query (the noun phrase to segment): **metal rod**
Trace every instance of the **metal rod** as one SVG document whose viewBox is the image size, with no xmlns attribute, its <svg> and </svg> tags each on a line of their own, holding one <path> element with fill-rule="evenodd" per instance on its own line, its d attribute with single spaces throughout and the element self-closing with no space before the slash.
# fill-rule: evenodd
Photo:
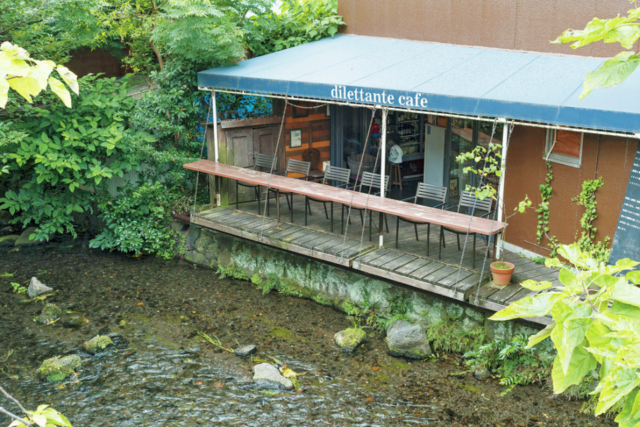
<svg viewBox="0 0 640 427">
<path fill-rule="evenodd" d="M 388 111 L 387 108 L 382 108 L 382 115 L 381 138 L 381 148 L 380 146 L 381 154 L 381 186 L 380 197 L 384 199 L 387 186 L 386 179 L 386 148 L 387 126 Z M 379 236 L 379 247 L 382 247 L 384 242 L 383 233 L 383 228 L 384 214 L 380 213 Z M 375 111 L 371 113 L 375 115 Z"/>
<path fill-rule="evenodd" d="M 509 127 L 507 123 L 506 119 L 499 119 L 499 122 L 503 123 L 502 150 L 501 169 L 502 173 L 500 177 L 497 204 L 497 213 L 498 221 L 503 221 L 504 192 L 506 169 L 506 159 L 508 148 Z M 497 238 L 496 245 L 494 248 L 494 258 L 501 258 L 502 252 L 502 233 Z"/>
<path fill-rule="evenodd" d="M 219 153 L 218 130 L 217 116 L 216 95 L 216 91 L 212 89 L 211 93 L 212 101 L 211 103 L 212 107 L 212 120 L 213 124 L 214 144 L 214 161 L 217 162 L 219 161 Z M 216 206 L 221 206 L 221 196 L 220 189 L 219 180 L 215 181 L 216 202 Z"/>
<path fill-rule="evenodd" d="M 629 138 L 640 138 L 637 133 L 629 132 L 622 132 L 599 130 L 534 122 L 522 121 L 514 118 L 514 124 L 524 126 L 542 128 L 563 130 L 593 134 Z M 410 112 L 422 114 L 432 114 L 445 117 L 468 119 L 482 121 L 493 122 L 496 118 L 461 114 L 450 113 L 434 110 L 429 110 L 389 107 L 385 107 L 390 111 Z M 326 104 L 341 105 L 356 107 L 369 107 L 371 104 L 364 104 L 305 97 L 287 96 L 289 100 L 308 101 Z M 222 89 L 217 89 L 218 92 L 234 94 L 284 99 L 285 95 L 254 93 L 256 92 L 238 91 Z M 199 87 L 200 90 L 211 90 L 211 88 Z"/>
</svg>

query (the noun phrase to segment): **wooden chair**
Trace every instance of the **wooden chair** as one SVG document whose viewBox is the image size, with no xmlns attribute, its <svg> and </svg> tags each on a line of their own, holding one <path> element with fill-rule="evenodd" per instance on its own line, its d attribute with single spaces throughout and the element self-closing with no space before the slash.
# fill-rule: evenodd
<svg viewBox="0 0 640 427">
<path fill-rule="evenodd" d="M 462 208 L 468 211 L 470 215 L 478 216 L 482 218 L 489 216 L 492 212 L 493 199 L 488 198 L 481 200 L 476 197 L 474 192 L 468 191 L 462 191 L 457 208 L 457 212 L 460 213 Z M 461 250 L 460 241 L 460 235 L 467 235 L 467 229 L 454 229 L 441 226 L 439 248 L 439 260 L 441 257 L 441 249 L 444 243 L 444 232 L 446 231 L 456 234 L 458 250 Z M 473 264 L 473 268 L 475 268 L 475 262 L 477 233 L 470 232 L 469 234 L 473 234 L 473 250 L 472 254 Z M 476 214 L 480 211 L 484 211 L 487 213 L 480 215 Z M 445 209 L 448 210 L 452 210 L 456 208 L 455 206 Z"/>
<path fill-rule="evenodd" d="M 332 182 L 337 183 L 336 187 L 343 188 L 348 188 L 350 181 L 350 169 L 333 166 L 327 166 L 322 180 L 322 184 L 329 184 Z M 334 226 L 333 201 L 323 200 L 305 196 L 305 226 L 307 226 L 307 212 L 310 213 L 311 207 L 309 203 L 311 201 L 323 204 L 326 218 L 329 219 L 329 215 L 327 209 L 327 204 L 330 204 L 331 214 L 330 218 L 331 222 L 331 232 L 333 233 Z"/>
<path fill-rule="evenodd" d="M 309 162 L 301 161 L 293 159 L 289 159 L 287 163 L 287 167 L 283 174 L 286 178 L 291 174 L 301 174 L 302 176 L 294 179 L 299 179 L 308 180 L 311 167 L 311 163 Z M 293 204 L 293 193 L 280 191 L 279 194 L 282 195 L 284 194 L 286 198 L 288 206 L 291 212 L 291 222 L 293 223 L 294 219 Z M 267 204 L 267 216 L 269 216 L 270 208 L 270 198 L 267 194 L 268 199 Z M 278 194 L 278 191 L 274 189 L 269 189 L 270 192 Z M 279 203 L 279 200 L 276 201 Z"/>
<path fill-rule="evenodd" d="M 372 191 L 375 189 L 381 190 L 384 186 L 386 192 L 388 191 L 390 182 L 389 175 L 384 175 L 384 184 L 381 183 L 381 176 L 382 175 L 364 171 L 359 185 L 357 185 L 358 191 L 364 193 L 369 191 L 369 187 Z M 373 211 L 369 210 L 370 218 L 369 236 L 372 241 L 372 225 Z M 342 234 L 344 234 L 344 210 L 349 207 L 343 204 L 342 209 Z M 364 218 L 363 213 L 365 209 L 357 208 L 352 208 L 352 210 L 356 210 L 360 212 L 361 221 L 364 225 Z M 386 226 L 387 232 L 389 232 L 388 223 L 386 214 L 383 214 L 384 220 Z M 370 195 L 379 196 L 380 192 L 372 193 Z"/>
<path fill-rule="evenodd" d="M 413 204 L 417 204 L 420 199 L 432 201 L 438 203 L 430 207 L 444 209 L 446 204 L 447 192 L 447 187 L 442 187 L 424 183 L 419 183 L 417 188 L 416 195 L 411 198 L 403 199 L 403 201 L 413 200 Z M 430 223 L 413 221 L 397 215 L 396 234 L 396 248 L 398 248 L 399 234 L 400 220 L 414 225 L 415 231 L 416 241 L 419 241 L 417 224 L 427 224 L 427 256 L 429 256 L 430 234 Z"/>
<path fill-rule="evenodd" d="M 254 166 L 248 166 L 248 168 L 253 168 L 254 170 L 271 172 L 271 168 L 274 168 L 273 172 L 275 173 L 277 169 L 278 157 L 259 153 L 254 158 Z M 258 214 L 261 214 L 261 201 L 260 196 L 261 190 L 261 186 L 248 183 L 236 180 L 236 209 L 239 209 L 239 186 L 250 188 L 254 188 L 255 193 L 258 205 Z"/>
</svg>

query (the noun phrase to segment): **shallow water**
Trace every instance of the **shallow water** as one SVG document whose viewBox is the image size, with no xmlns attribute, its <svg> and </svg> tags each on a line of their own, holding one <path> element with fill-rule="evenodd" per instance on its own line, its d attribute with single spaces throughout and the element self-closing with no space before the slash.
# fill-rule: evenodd
<svg viewBox="0 0 640 427">
<path fill-rule="evenodd" d="M 218 278 L 211 270 L 196 267 L 179 260 L 164 261 L 154 258 L 130 258 L 120 254 L 88 251 L 80 241 L 65 239 L 12 252 L 0 247 L 0 272 L 17 272 L 13 278 L 0 278 L 0 383 L 29 408 L 46 402 L 68 416 L 74 426 L 334 426 L 403 426 L 407 425 L 562 426 L 616 425 L 612 422 L 579 413 L 581 403 L 553 397 L 550 390 L 534 386 L 518 388 L 501 398 L 504 387 L 492 381 L 481 383 L 468 374 L 461 377 L 449 375 L 462 370 L 453 359 L 434 362 L 412 361 L 388 356 L 384 338 L 372 334 L 353 355 L 342 354 L 332 341 L 334 333 L 351 325 L 345 315 L 311 301 L 271 293 L 265 296 L 250 283 Z M 253 389 L 251 369 L 255 362 L 218 349 L 202 340 L 194 331 L 199 330 L 218 337 L 226 347 L 257 343 L 259 358 L 276 358 L 301 375 L 300 388 L 292 392 L 270 393 Z M 60 292 L 46 300 L 68 311 L 84 314 L 90 322 L 79 329 L 64 328 L 61 320 L 46 327 L 33 322 L 44 304 L 40 302 L 25 304 L 11 290 L 10 281 L 26 284 L 33 275 Z M 77 353 L 85 359 L 77 379 L 54 384 L 40 381 L 34 374 L 44 358 Z M 111 334 L 116 346 L 94 357 L 79 350 L 81 343 L 98 334 Z M 3 359 L 9 350 L 15 350 L 7 361 Z M 10 422 L 0 415 L 0 426 Z M 19 375 L 19 379 L 10 380 L 7 375 Z"/>
</svg>

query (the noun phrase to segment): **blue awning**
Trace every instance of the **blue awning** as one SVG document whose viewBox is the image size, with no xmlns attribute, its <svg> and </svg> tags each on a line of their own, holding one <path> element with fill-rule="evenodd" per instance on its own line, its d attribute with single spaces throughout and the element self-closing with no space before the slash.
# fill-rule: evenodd
<svg viewBox="0 0 640 427">
<path fill-rule="evenodd" d="M 361 36 L 340 35 L 241 62 L 234 66 L 214 69 L 198 73 L 198 85 L 203 88 L 249 92 L 258 94 L 290 96 L 364 104 L 380 104 L 394 107 L 474 116 L 497 117 L 555 125 L 634 133 L 640 132 L 640 72 L 635 73 L 625 82 L 612 88 L 596 90 L 582 101 L 578 101 L 585 75 L 600 66 L 604 59 L 512 51 Z"/>
</svg>

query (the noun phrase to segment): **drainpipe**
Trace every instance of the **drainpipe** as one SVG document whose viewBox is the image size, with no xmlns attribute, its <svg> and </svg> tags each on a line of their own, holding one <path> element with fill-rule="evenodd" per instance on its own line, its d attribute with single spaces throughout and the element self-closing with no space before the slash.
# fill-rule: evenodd
<svg viewBox="0 0 640 427">
<path fill-rule="evenodd" d="M 499 180 L 497 215 L 498 221 L 503 221 L 504 192 L 506 170 L 505 170 L 508 145 L 509 129 L 506 118 L 502 118 L 497 120 L 503 124 L 502 147 L 502 156 L 501 169 L 503 172 Z M 502 256 L 502 235 L 500 235 L 497 240 L 496 257 L 499 258 Z"/>
<path fill-rule="evenodd" d="M 380 146 L 381 154 L 381 182 L 380 197 L 384 199 L 387 186 L 387 182 L 385 182 L 386 166 L 386 145 L 387 125 L 387 121 L 388 111 L 385 107 L 382 111 L 381 148 Z M 379 247 L 383 247 L 384 214 L 380 212 L 379 219 Z M 374 112 L 371 114 L 375 114 L 375 110 Z"/>
<path fill-rule="evenodd" d="M 219 145 L 218 140 L 217 117 L 216 94 L 214 90 L 211 93 L 212 114 L 214 141 L 214 161 L 217 162 L 219 161 Z M 215 178 L 216 204 L 217 206 L 221 206 L 221 202 L 220 187 L 219 178 L 217 175 Z"/>
</svg>

